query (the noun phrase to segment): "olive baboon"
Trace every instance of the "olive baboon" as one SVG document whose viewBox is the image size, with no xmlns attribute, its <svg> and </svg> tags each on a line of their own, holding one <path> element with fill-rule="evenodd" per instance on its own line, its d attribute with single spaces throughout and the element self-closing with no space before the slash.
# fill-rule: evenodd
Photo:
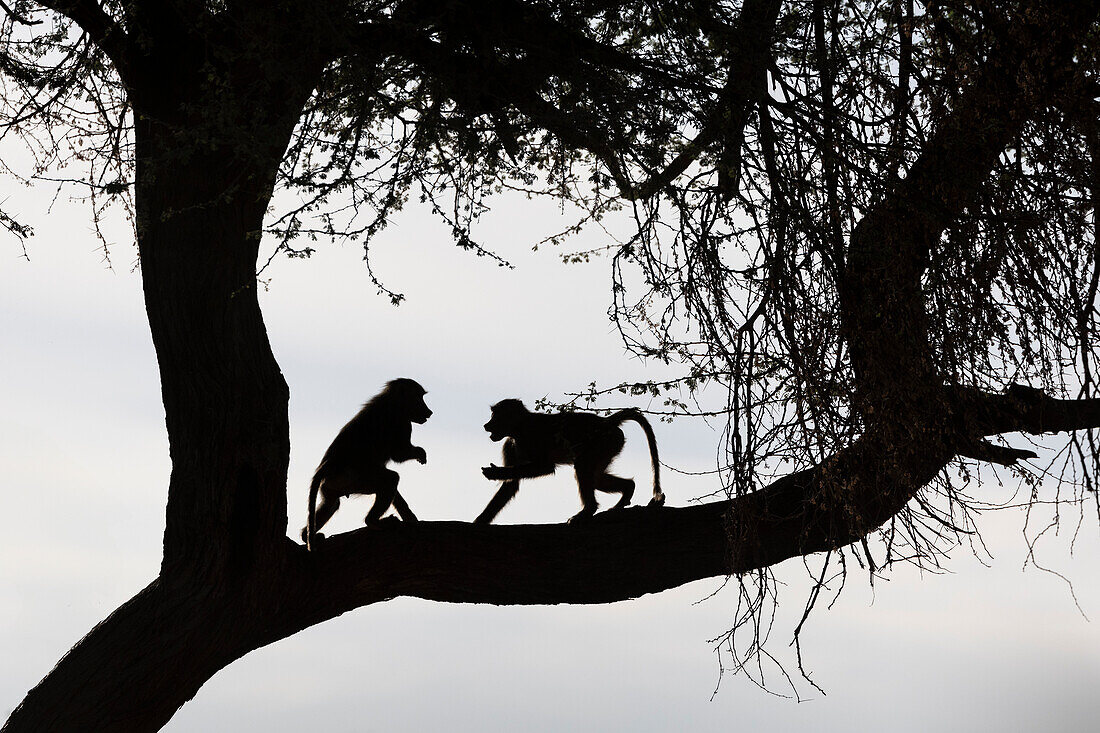
<svg viewBox="0 0 1100 733">
<path fill-rule="evenodd" d="M 626 439 L 619 425 L 629 420 L 640 424 L 647 436 L 653 470 L 653 495 L 650 505 L 662 505 L 665 498 L 659 483 L 659 462 L 655 437 L 649 423 L 641 413 L 633 409 L 622 410 L 606 417 L 582 412 L 543 414 L 531 413 L 519 399 L 506 399 L 491 407 L 491 418 L 484 427 L 494 442 L 506 437 L 503 447 L 503 466 L 492 465 L 481 470 L 487 479 L 504 481 L 483 512 L 475 519 L 475 523 L 490 523 L 518 491 L 519 480 L 552 474 L 558 464 L 573 464 L 583 508 L 569 522 L 592 515 L 597 509 L 595 490 L 621 495 L 614 508 L 622 508 L 629 504 L 635 489 L 635 481 L 609 474 L 606 469 L 623 448 Z"/>
<path fill-rule="evenodd" d="M 333 515 L 340 505 L 340 499 L 354 494 L 375 494 L 375 501 L 365 518 L 366 525 L 375 525 L 392 505 L 404 521 L 418 521 L 397 489 L 399 475 L 386 467 L 388 461 L 402 462 L 414 459 L 422 464 L 426 463 L 426 454 L 423 448 L 411 445 L 411 423 L 422 424 L 433 414 L 422 399 L 426 393 L 422 386 L 412 379 L 400 378 L 388 382 L 383 390 L 373 398 L 342 428 L 326 451 L 311 481 L 307 525 L 302 531 L 302 539 L 310 550 L 317 539 L 323 538 L 319 531 Z M 322 500 L 316 503 L 319 492 Z"/>
</svg>

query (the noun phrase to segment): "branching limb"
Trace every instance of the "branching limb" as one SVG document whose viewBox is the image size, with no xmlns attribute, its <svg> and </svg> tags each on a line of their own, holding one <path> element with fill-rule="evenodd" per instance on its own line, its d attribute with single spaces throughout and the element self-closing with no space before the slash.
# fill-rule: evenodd
<svg viewBox="0 0 1100 733">
<path fill-rule="evenodd" d="M 34 19 L 15 10 L 2 0 L 0 0 L 0 9 L 4 10 L 15 22 L 29 26 L 41 24 L 42 21 Z"/>
<path fill-rule="evenodd" d="M 1042 104 L 1049 89 L 1071 80 L 1075 47 L 1083 29 L 1090 28 L 1098 13 L 1095 6 L 1070 4 L 1022 13 L 1019 27 L 1000 43 L 928 144 L 903 181 L 859 222 L 852 234 L 848 265 L 840 290 L 845 335 L 861 390 L 889 402 L 893 396 L 934 385 L 941 381 L 932 363 L 921 278 L 929 262 L 929 252 L 947 227 L 969 205 L 1007 145 Z"/>
<path fill-rule="evenodd" d="M 588 151 L 602 162 L 627 200 L 647 199 L 663 190 L 720 139 L 724 141 L 719 179 L 727 199 L 736 187 L 740 171 L 740 153 L 746 121 L 759 100 L 771 59 L 770 46 L 781 4 L 780 0 L 747 0 L 733 29 L 710 28 L 726 44 L 727 79 L 699 132 L 661 170 L 651 171 L 643 182 L 632 181 L 620 150 L 609 137 L 608 125 L 581 108 L 555 105 L 538 92 L 538 84 L 555 75 L 587 87 L 593 74 L 623 73 L 654 80 L 675 89 L 685 83 L 675 72 L 588 37 L 529 7 L 522 12 L 514 2 L 500 1 L 492 22 L 506 27 L 493 34 L 524 50 L 524 59 L 475 56 L 435 40 L 412 25 L 383 21 L 361 25 L 347 34 L 344 52 L 404 56 L 429 71 L 441 85 L 441 90 L 463 106 L 489 114 L 507 109 L 516 110 L 572 147 Z M 484 20 L 485 8 L 477 8 L 479 23 Z M 706 20 L 706 12 L 700 11 L 700 20 Z"/>
</svg>

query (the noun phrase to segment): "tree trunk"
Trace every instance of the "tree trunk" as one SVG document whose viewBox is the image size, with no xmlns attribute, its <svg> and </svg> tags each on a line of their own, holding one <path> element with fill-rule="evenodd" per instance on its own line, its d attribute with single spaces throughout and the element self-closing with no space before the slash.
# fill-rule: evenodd
<svg viewBox="0 0 1100 733">
<path fill-rule="evenodd" d="M 237 604 L 226 603 L 223 589 L 216 586 L 178 585 L 161 576 L 90 631 L 23 700 L 5 724 L 3 731 L 116 731 L 128 733 L 160 730 L 183 703 L 193 697 L 204 682 L 220 669 L 250 649 L 242 641 L 248 633 L 249 615 L 241 613 Z"/>
<path fill-rule="evenodd" d="M 288 389 L 272 353 L 257 299 L 255 269 L 263 217 L 270 197 L 278 156 L 254 162 L 224 150 L 178 152 L 179 141 L 166 128 L 145 120 L 136 129 L 138 238 L 146 307 L 159 366 L 172 464 L 164 543 L 164 573 L 196 573 L 201 577 L 244 574 L 286 536 L 285 483 L 289 456 Z"/>
<path fill-rule="evenodd" d="M 146 308 L 159 366 L 172 465 L 160 577 L 91 631 L 19 705 L 3 730 L 128 731 L 157 730 L 216 671 L 258 645 L 256 621 L 270 614 L 269 601 L 280 596 L 280 570 L 286 565 L 286 474 L 289 461 L 288 388 L 272 353 L 257 299 L 255 269 L 262 224 L 278 165 L 298 111 L 295 106 L 278 140 L 245 149 L 231 141 L 213 146 L 185 123 L 168 124 L 140 114 L 135 125 L 137 235 Z M 225 110 L 207 109 L 210 118 Z"/>
</svg>

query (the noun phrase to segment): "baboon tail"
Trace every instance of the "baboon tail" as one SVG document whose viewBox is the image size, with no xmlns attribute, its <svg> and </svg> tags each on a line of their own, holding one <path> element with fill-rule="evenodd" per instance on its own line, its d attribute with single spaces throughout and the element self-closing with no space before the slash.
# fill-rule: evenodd
<svg viewBox="0 0 1100 733">
<path fill-rule="evenodd" d="M 626 421 L 633 421 L 639 424 L 645 433 L 647 440 L 651 459 L 653 478 L 653 497 L 649 504 L 659 506 L 664 504 L 665 498 L 660 486 L 660 465 L 656 440 L 651 425 L 642 413 L 635 409 L 627 409 L 615 413 L 608 418 L 618 426 Z"/>
<path fill-rule="evenodd" d="M 316 525 L 316 506 L 319 487 L 322 480 L 322 472 L 320 466 L 314 475 L 310 485 L 308 499 L 308 509 L 305 542 L 307 549 L 311 551 L 314 538 L 317 530 Z"/>
</svg>

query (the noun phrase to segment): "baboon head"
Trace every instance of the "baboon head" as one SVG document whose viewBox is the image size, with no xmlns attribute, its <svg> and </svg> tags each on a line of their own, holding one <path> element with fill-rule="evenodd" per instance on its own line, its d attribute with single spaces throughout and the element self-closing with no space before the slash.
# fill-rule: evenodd
<svg viewBox="0 0 1100 733">
<path fill-rule="evenodd" d="M 515 436 L 516 430 L 525 420 L 531 414 L 519 399 L 504 399 L 491 407 L 491 418 L 484 426 L 485 430 L 490 433 L 490 439 L 495 442 L 500 440 L 507 436 Z"/>
<path fill-rule="evenodd" d="M 419 383 L 414 380 L 406 378 L 400 378 L 390 381 L 386 386 L 386 391 L 412 423 L 423 424 L 433 413 L 426 405 L 424 398 L 426 391 Z"/>
</svg>

